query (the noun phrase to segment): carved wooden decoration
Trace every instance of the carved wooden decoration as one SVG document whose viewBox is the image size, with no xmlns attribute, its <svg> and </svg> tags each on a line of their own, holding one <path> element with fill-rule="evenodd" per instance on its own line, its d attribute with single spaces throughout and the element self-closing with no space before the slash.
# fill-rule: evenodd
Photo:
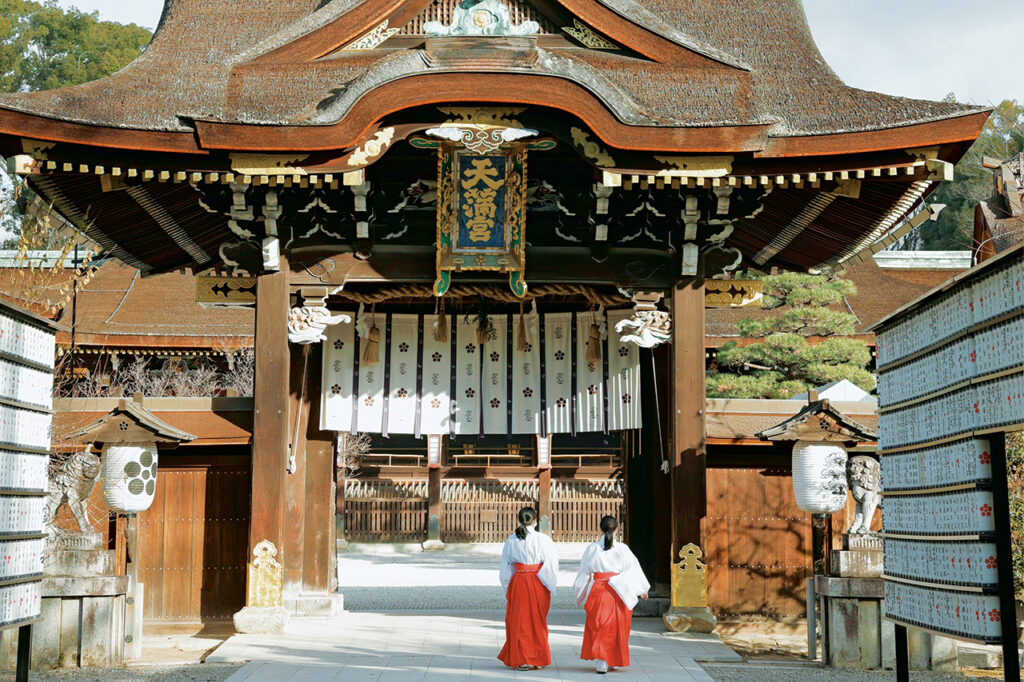
<svg viewBox="0 0 1024 682">
<path fill-rule="evenodd" d="M 256 298 L 256 277 L 234 277 L 207 275 L 201 275 L 196 278 L 196 302 L 205 305 L 254 305 Z"/>
<path fill-rule="evenodd" d="M 744 280 L 725 279 L 721 280 L 705 280 L 705 307 L 712 308 L 730 308 L 754 306 L 761 306 L 763 297 L 763 289 L 762 282 L 758 280 Z"/>
</svg>

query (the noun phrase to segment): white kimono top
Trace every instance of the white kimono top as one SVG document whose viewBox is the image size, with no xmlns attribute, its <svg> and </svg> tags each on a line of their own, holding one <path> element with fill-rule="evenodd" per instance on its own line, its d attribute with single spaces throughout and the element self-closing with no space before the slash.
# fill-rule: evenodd
<svg viewBox="0 0 1024 682">
<path fill-rule="evenodd" d="M 558 578 L 558 556 L 553 542 L 548 535 L 536 531 L 534 527 L 527 526 L 527 538 L 521 539 L 513 532 L 503 546 L 499 578 L 503 589 L 507 591 L 510 582 L 516 570 L 515 564 L 543 564 L 538 573 L 539 581 L 553 594 L 556 590 Z"/>
<path fill-rule="evenodd" d="M 593 573 L 618 573 L 609 580 L 609 585 L 618 595 L 628 609 L 632 610 L 637 604 L 639 595 L 647 593 L 651 587 L 642 570 L 637 559 L 626 544 L 616 541 L 610 550 L 604 550 L 604 536 L 597 541 L 591 544 L 585 550 L 574 585 L 577 606 L 582 606 L 586 601 L 593 583 Z"/>
</svg>

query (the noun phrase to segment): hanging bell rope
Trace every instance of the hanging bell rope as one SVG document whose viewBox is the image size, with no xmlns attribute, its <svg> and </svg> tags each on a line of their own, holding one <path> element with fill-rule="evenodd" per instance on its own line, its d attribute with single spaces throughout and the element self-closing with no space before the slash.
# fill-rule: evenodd
<svg viewBox="0 0 1024 682">
<path fill-rule="evenodd" d="M 481 298 L 504 303 L 515 303 L 534 300 L 545 297 L 574 296 L 584 297 L 591 305 L 618 306 L 629 303 L 632 300 L 616 292 L 605 292 L 589 286 L 572 284 L 543 284 L 530 287 L 525 297 L 519 297 L 506 288 L 496 286 L 473 284 L 455 284 L 445 293 L 445 298 Z M 410 284 L 384 288 L 371 292 L 344 290 L 337 292 L 338 297 L 369 305 L 402 298 L 419 298 L 428 299 L 434 297 L 431 285 Z"/>
</svg>

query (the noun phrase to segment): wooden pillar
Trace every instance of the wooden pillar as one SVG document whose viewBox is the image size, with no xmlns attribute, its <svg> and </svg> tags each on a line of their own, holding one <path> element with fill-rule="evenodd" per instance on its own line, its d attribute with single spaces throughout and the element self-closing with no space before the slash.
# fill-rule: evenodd
<svg viewBox="0 0 1024 682">
<path fill-rule="evenodd" d="M 705 408 L 704 283 L 700 277 L 682 281 L 672 290 L 671 303 L 673 339 L 671 353 L 671 403 L 672 411 L 671 426 L 670 495 L 669 510 L 672 521 L 672 561 L 681 563 L 674 566 L 671 607 L 664 617 L 665 625 L 672 631 L 712 632 L 717 622 L 707 605 L 707 568 L 700 560 L 706 547 L 704 522 L 707 510 Z M 680 561 L 680 549 L 692 543 L 698 547 L 684 563 Z"/>
<path fill-rule="evenodd" d="M 444 543 L 441 537 L 441 516 L 442 512 L 441 493 L 441 483 L 442 471 L 440 458 L 442 450 L 442 437 L 438 435 L 428 435 L 428 499 L 427 522 L 427 540 L 421 544 L 424 550 L 444 550 Z"/>
<path fill-rule="evenodd" d="M 535 448 L 534 463 L 538 470 L 538 522 L 537 527 L 540 532 L 551 533 L 551 453 L 553 442 L 552 435 L 542 436 L 535 436 Z"/>
<path fill-rule="evenodd" d="M 257 543 L 267 539 L 278 551 L 277 560 L 282 562 L 285 478 L 287 462 L 289 410 L 289 353 L 287 335 L 287 318 L 289 307 L 288 269 L 286 258 L 282 256 L 279 272 L 260 275 L 257 279 L 255 339 L 254 423 L 252 453 L 252 488 L 249 542 L 249 559 Z"/>
<path fill-rule="evenodd" d="M 538 471 L 539 490 L 538 493 L 538 529 L 542 532 L 550 534 L 552 530 L 551 483 L 551 468 L 543 468 Z"/>
<path fill-rule="evenodd" d="M 308 389 L 303 382 L 308 380 L 308 368 L 309 356 L 304 353 L 305 346 L 289 344 L 288 409 L 288 426 L 284 483 L 283 548 L 279 561 L 283 564 L 283 591 L 290 606 L 291 598 L 303 592 L 305 529 L 307 521 L 305 510 L 307 459 L 306 425 L 305 419 L 309 412 Z"/>
<path fill-rule="evenodd" d="M 672 407 L 671 492 L 672 550 L 673 560 L 677 559 L 681 548 L 689 543 L 705 548 L 703 523 L 706 513 L 706 458 L 705 409 L 704 284 L 702 279 L 694 278 L 683 282 L 673 289 L 672 296 Z"/>
</svg>

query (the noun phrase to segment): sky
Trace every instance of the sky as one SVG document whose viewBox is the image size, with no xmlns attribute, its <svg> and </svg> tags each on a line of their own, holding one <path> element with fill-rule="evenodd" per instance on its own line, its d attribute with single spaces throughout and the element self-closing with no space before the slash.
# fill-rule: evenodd
<svg viewBox="0 0 1024 682">
<path fill-rule="evenodd" d="M 982 105 L 995 104 L 1010 97 L 1024 102 L 1024 3 L 1020 0 L 804 0 L 812 32 L 827 62 L 851 86 L 902 96 L 939 100 L 952 91 L 959 101 Z M 75 6 L 84 11 L 98 10 L 103 19 L 155 28 L 164 4 L 159 0 L 60 0 L 61 6 Z"/>
</svg>

